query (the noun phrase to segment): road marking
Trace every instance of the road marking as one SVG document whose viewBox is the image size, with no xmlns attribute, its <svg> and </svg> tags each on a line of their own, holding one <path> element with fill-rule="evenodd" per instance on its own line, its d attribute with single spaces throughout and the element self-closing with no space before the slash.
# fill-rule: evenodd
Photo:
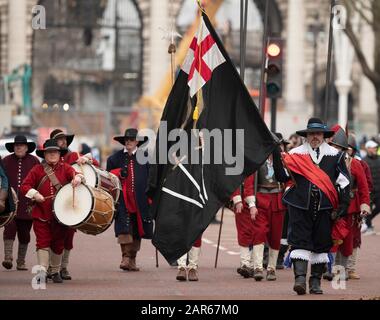
<svg viewBox="0 0 380 320">
<path fill-rule="evenodd" d="M 202 242 L 203 241 L 208 244 L 212 244 L 214 242 L 210 240 L 209 240 L 206 238 L 202 238 Z"/>
<path fill-rule="evenodd" d="M 240 255 L 240 252 L 238 252 L 232 251 L 225 247 L 221 246 L 219 246 L 219 249 L 222 251 L 226 251 L 227 254 L 232 255 Z M 217 244 L 216 244 L 212 241 L 206 238 L 202 238 L 202 241 L 206 243 L 207 244 L 209 244 L 216 248 L 217 248 Z"/>
<path fill-rule="evenodd" d="M 223 251 L 224 251 L 228 250 L 224 247 L 219 245 L 219 249 Z M 217 248 L 217 244 L 213 244 L 212 246 L 216 248 Z"/>
<path fill-rule="evenodd" d="M 231 251 L 227 251 L 228 254 L 233 255 L 240 255 L 240 253 L 238 252 Z"/>
</svg>

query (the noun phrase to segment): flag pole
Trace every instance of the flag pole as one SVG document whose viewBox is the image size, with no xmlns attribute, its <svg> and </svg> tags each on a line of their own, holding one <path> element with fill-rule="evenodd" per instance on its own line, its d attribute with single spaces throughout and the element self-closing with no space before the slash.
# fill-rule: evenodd
<svg viewBox="0 0 380 320">
<path fill-rule="evenodd" d="M 221 234 L 223 222 L 224 214 L 225 205 L 223 205 L 222 209 L 220 225 L 219 230 L 218 239 L 216 255 L 215 262 L 215 268 L 217 268 L 218 257 L 220 245 Z"/>
<path fill-rule="evenodd" d="M 262 116 L 262 117 L 264 121 L 265 109 L 265 80 L 266 57 L 267 53 L 266 50 L 268 34 L 268 30 L 269 10 L 269 1 L 265 1 L 264 22 L 264 26 L 262 42 L 262 56 L 261 73 L 260 88 L 259 93 L 260 91 L 259 102 L 259 110 Z"/>
<path fill-rule="evenodd" d="M 325 100 L 324 107 L 324 116 L 323 114 L 324 121 L 327 125 L 328 117 L 328 108 L 330 97 L 330 82 L 331 78 L 332 60 L 333 38 L 333 22 L 334 16 L 333 9 L 335 6 L 335 0 L 331 0 L 330 16 L 329 33 L 328 52 L 327 61 L 326 82 Z"/>
<path fill-rule="evenodd" d="M 259 95 L 259 111 L 261 115 L 263 120 L 265 116 L 265 99 L 266 99 L 265 95 L 266 89 L 265 91 L 266 60 L 267 52 L 266 52 L 268 33 L 269 8 L 269 1 L 265 1 L 264 22 L 264 26 L 262 42 L 262 54 L 261 75 Z M 255 196 L 257 195 L 258 185 L 258 170 L 255 174 L 254 185 L 254 190 Z M 243 198 L 243 193 L 242 196 Z"/>
<path fill-rule="evenodd" d="M 244 83 L 245 77 L 246 55 L 246 48 L 247 30 L 248 0 L 241 0 L 241 19 L 240 24 L 241 28 L 240 35 L 240 75 Z"/>
</svg>

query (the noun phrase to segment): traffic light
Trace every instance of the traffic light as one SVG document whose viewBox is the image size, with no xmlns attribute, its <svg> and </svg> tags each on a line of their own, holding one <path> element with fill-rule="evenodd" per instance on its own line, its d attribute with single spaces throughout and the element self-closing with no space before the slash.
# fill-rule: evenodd
<svg viewBox="0 0 380 320">
<path fill-rule="evenodd" d="M 282 95 L 282 85 L 283 67 L 282 69 L 283 61 L 283 41 L 281 38 L 277 38 L 269 37 L 268 41 L 266 53 L 267 61 L 267 66 L 266 70 L 267 78 L 266 84 L 267 96 L 269 98 L 280 98 Z"/>
</svg>

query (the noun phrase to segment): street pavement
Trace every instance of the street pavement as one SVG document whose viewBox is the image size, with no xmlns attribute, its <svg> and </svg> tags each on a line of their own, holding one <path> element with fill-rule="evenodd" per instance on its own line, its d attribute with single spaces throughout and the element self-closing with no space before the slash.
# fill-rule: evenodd
<svg viewBox="0 0 380 320">
<path fill-rule="evenodd" d="M 233 213 L 226 208 L 222 227 L 221 240 L 217 269 L 215 266 L 215 261 L 217 242 L 220 224 L 211 224 L 204 234 L 200 262 L 198 282 L 179 282 L 175 280 L 177 269 L 169 265 L 159 253 L 159 268 L 156 267 L 155 249 L 149 240 L 144 240 L 140 252 L 137 257 L 137 264 L 142 270 L 138 273 L 119 270 L 121 255 L 120 248 L 116 241 L 112 227 L 99 236 L 92 236 L 77 232 L 74 239 L 74 249 L 71 254 L 69 268 L 73 280 L 58 284 L 48 282 L 45 289 L 33 290 L 32 281 L 34 275 L 31 268 L 38 263 L 34 248 L 35 242 L 33 231 L 33 238 L 27 258 L 28 271 L 6 270 L 0 265 L 0 300 L 20 299 L 37 300 L 63 299 L 67 300 L 98 299 L 106 300 L 113 299 L 147 300 L 154 299 L 167 300 L 224 299 L 261 300 L 272 299 L 285 300 L 294 299 L 299 300 L 336 299 L 340 300 L 355 299 L 380 299 L 380 264 L 379 235 L 362 236 L 362 248 L 359 254 L 358 269 L 361 279 L 347 281 L 345 289 L 335 289 L 332 282 L 322 281 L 324 295 L 310 295 L 298 296 L 292 291 L 293 281 L 293 273 L 291 269 L 277 270 L 277 281 L 271 282 L 265 281 L 257 282 L 253 279 L 244 279 L 235 271 L 239 264 L 239 250 Z M 375 219 L 375 229 L 380 230 L 380 219 Z M 3 260 L 3 241 L 0 243 L 0 256 Z M 16 256 L 17 241 L 14 250 L 14 256 Z M 220 221 L 221 216 L 220 211 L 217 216 Z"/>
</svg>

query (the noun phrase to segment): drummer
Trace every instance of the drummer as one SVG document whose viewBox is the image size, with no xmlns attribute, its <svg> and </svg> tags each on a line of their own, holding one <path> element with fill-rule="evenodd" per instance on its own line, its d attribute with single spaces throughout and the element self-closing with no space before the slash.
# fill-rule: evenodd
<svg viewBox="0 0 380 320">
<path fill-rule="evenodd" d="M 0 159 L 0 214 L 4 212 L 6 208 L 6 201 L 8 196 L 8 192 L 9 184 L 8 179 L 5 173 L 5 171 L 2 165 L 1 156 Z"/>
<path fill-rule="evenodd" d="M 93 158 L 91 153 L 89 153 L 82 155 L 77 152 L 73 152 L 68 149 L 74 138 L 75 134 L 66 134 L 60 129 L 54 129 L 50 135 L 50 139 L 55 139 L 59 147 L 63 149 L 67 149 L 67 153 L 61 157 L 61 161 L 66 163 L 70 165 L 77 163 L 81 165 L 86 164 L 92 164 L 99 168 L 99 164 L 97 160 Z M 73 241 L 74 235 L 77 230 L 70 228 L 68 232 L 65 240 L 64 249 L 62 260 L 62 264 L 60 272 L 62 280 L 71 280 L 72 278 L 68 270 L 68 266 L 70 253 L 73 248 Z"/>
<path fill-rule="evenodd" d="M 53 139 L 49 139 L 44 143 L 43 148 L 36 151 L 37 155 L 45 160 L 40 164 L 36 165 L 29 173 L 21 185 L 20 192 L 28 198 L 34 200 L 35 204 L 32 210 L 33 227 L 36 237 L 37 255 L 39 264 L 45 272 L 49 265 L 49 249 L 50 251 L 51 277 L 54 283 L 63 283 L 60 274 L 61 261 L 64 248 L 64 242 L 67 235 L 68 228 L 58 223 L 53 214 L 53 200 L 59 188 L 71 181 L 73 187 L 79 186 L 83 179 L 83 175 L 78 173 L 69 165 L 60 161 L 60 157 L 63 157 L 67 153 L 67 149 L 63 149 L 58 146 L 57 141 Z"/>
<path fill-rule="evenodd" d="M 19 190 L 22 182 L 33 167 L 41 162 L 38 158 L 31 154 L 36 149 L 36 145 L 33 141 L 28 141 L 26 136 L 20 135 L 14 136 L 14 141 L 5 144 L 6 149 L 11 153 L 3 159 L 3 165 L 9 179 L 9 183 L 18 196 L 18 204 L 15 218 L 5 226 L 3 235 L 4 245 L 4 259 L 1 266 L 10 270 L 13 266 L 13 247 L 17 234 L 18 242 L 18 248 L 16 264 L 16 269 L 20 271 L 27 270 L 25 261 L 27 253 L 28 245 L 30 242 L 30 233 L 32 226 L 32 219 L 29 212 L 30 200 L 20 195 Z"/>
</svg>

